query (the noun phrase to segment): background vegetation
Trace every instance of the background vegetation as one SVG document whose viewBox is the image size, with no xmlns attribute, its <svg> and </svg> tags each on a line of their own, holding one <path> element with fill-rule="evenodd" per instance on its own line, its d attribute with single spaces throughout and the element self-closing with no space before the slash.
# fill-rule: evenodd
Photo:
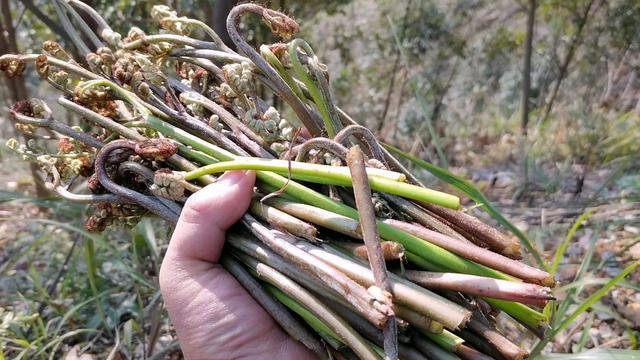
<svg viewBox="0 0 640 360">
<path fill-rule="evenodd" d="M 299 20 L 304 35 L 330 69 L 336 98 L 345 110 L 387 142 L 472 181 L 513 222 L 531 238 L 550 262 L 557 256 L 560 306 L 553 325 L 555 337 L 544 348 L 545 352 L 578 352 L 588 349 L 637 348 L 640 325 L 640 274 L 637 270 L 602 295 L 597 291 L 640 256 L 640 77 L 640 3 L 634 0 L 541 0 L 517 1 L 345 0 L 326 2 L 282 0 L 265 3 L 276 8 L 284 8 Z M 97 235 L 82 231 L 83 208 L 43 197 L 45 189 L 35 187 L 31 168 L 1 146 L 0 163 L 0 359 L 7 358 L 180 358 L 179 351 L 157 289 L 156 276 L 169 230 L 150 220 Z M 37 0 L 0 0 L 1 15 L 0 53 L 39 51 L 43 40 L 58 39 L 73 52 L 50 1 Z M 132 24 L 145 29 L 157 29 L 148 12 L 156 2 L 127 0 L 90 2 L 119 32 L 126 33 Z M 185 15 L 205 20 L 222 34 L 224 13 L 234 1 L 210 0 L 163 1 Z M 39 86 L 35 73 L 19 79 L 2 78 L 0 97 L 3 108 L 22 98 L 51 96 L 49 88 Z M 16 136 L 3 112 L 0 124 L 0 138 Z M 268 40 L 257 24 L 246 23 L 257 44 Z M 594 301 L 592 310 L 576 312 L 587 298 Z M 422 176 L 435 186 L 441 186 L 426 170 Z M 533 346 L 534 338 L 519 338 L 519 342 Z"/>
</svg>

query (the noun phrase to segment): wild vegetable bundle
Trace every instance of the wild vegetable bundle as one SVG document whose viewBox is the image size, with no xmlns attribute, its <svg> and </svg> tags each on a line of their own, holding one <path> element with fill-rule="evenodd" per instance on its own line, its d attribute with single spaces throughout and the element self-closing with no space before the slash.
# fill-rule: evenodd
<svg viewBox="0 0 640 360">
<path fill-rule="evenodd" d="M 495 318 L 502 311 L 540 337 L 544 334 L 549 318 L 543 310 L 552 298 L 553 277 L 546 272 L 520 262 L 520 243 L 461 210 L 456 196 L 426 188 L 393 157 L 401 151 L 381 145 L 367 128 L 360 126 L 338 107 L 331 91 L 327 69 L 305 41 L 294 37 L 299 24 L 284 14 L 253 4 L 236 5 L 227 19 L 227 30 L 239 52 L 229 49 L 209 26 L 197 20 L 179 16 L 166 6 L 155 6 L 152 14 L 164 31 L 152 36 L 134 27 L 124 39 L 93 10 L 77 0 L 55 2 L 78 23 L 81 34 L 75 33 L 68 18 L 62 19 L 83 59 L 76 61 L 55 42 L 45 42 L 42 54 L 1 56 L 0 67 L 10 76 L 19 76 L 33 63 L 41 78 L 63 93 L 57 103 L 83 120 L 82 128 L 61 122 L 43 100 L 34 99 L 16 103 L 10 111 L 17 128 L 31 139 L 24 145 L 13 139 L 7 145 L 27 159 L 38 162 L 48 175 L 49 186 L 64 199 L 92 204 L 93 212 L 85 224 L 90 231 L 101 231 L 110 225 L 134 222 L 150 212 L 175 225 L 185 199 L 227 170 L 256 170 L 258 181 L 250 210 L 227 236 L 227 248 L 221 262 L 290 335 L 324 358 L 477 359 L 523 359 L 528 353 L 507 339 L 496 327 Z M 283 42 L 252 48 L 239 33 L 239 21 L 247 12 L 258 16 Z M 71 193 L 68 186 L 79 177 L 85 177 L 90 194 Z M 291 117 L 283 118 L 275 104 L 292 109 Z M 190 35 L 204 33 L 208 42 Z M 58 143 L 54 154 L 50 150 L 52 141 Z"/>
</svg>

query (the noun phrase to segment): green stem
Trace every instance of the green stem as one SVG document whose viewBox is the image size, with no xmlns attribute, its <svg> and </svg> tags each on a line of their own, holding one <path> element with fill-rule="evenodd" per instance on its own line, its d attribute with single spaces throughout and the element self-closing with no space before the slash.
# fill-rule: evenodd
<svg viewBox="0 0 640 360">
<path fill-rule="evenodd" d="M 261 54 L 271 66 L 273 66 L 280 75 L 291 88 L 295 95 L 301 99 L 305 99 L 303 92 L 294 79 L 286 70 L 284 66 L 281 62 L 276 56 L 269 48 L 267 45 L 262 45 L 260 48 L 260 52 Z"/>
<path fill-rule="evenodd" d="M 378 221 L 378 229 L 381 237 L 386 240 L 398 242 L 404 246 L 407 251 L 407 257 L 411 263 L 419 262 L 418 266 L 425 263 L 430 264 L 426 269 L 432 271 L 465 273 L 496 278 L 503 278 L 507 275 L 465 259 L 443 249 Z M 359 215 L 356 210 L 344 204 L 335 201 L 294 181 L 290 181 L 285 177 L 272 172 L 264 171 L 257 171 L 257 177 L 259 181 L 273 187 L 280 188 L 287 184 L 284 193 L 308 204 L 357 220 Z M 232 161 L 236 156 L 231 153 L 159 120 L 151 116 L 147 119 L 151 127 L 167 136 L 171 137 L 184 144 L 222 161 Z M 547 318 L 533 309 L 523 306 L 519 320 L 536 328 L 547 323 Z M 511 315 L 511 305 L 501 304 L 499 308 Z M 521 305 L 513 303 L 504 302 L 510 304 Z"/>
<path fill-rule="evenodd" d="M 123 49 L 126 50 L 134 50 L 146 45 L 163 42 L 167 42 L 177 46 L 189 46 L 200 49 L 214 49 L 217 47 L 215 43 L 198 40 L 183 35 L 169 34 L 159 34 L 157 35 L 148 35 L 136 40 L 124 44 Z"/>
<path fill-rule="evenodd" d="M 303 306 L 292 298 L 271 284 L 263 283 L 263 285 L 266 289 L 269 292 L 279 301 L 289 309 L 297 314 L 315 330 L 320 334 L 322 338 L 330 344 L 334 349 L 338 349 L 344 345 L 335 332 Z"/>
<path fill-rule="evenodd" d="M 464 340 L 453 333 L 447 330 L 443 330 L 443 332 L 438 334 L 428 332 L 421 330 L 419 330 L 420 333 L 428 338 L 442 348 L 451 353 L 455 353 L 460 345 L 464 343 Z"/>
<path fill-rule="evenodd" d="M 292 66 L 297 75 L 305 85 L 318 109 L 323 120 L 328 137 L 332 138 L 335 137 L 336 133 L 334 122 L 331 117 L 328 106 L 320 91 L 311 78 L 305 70 L 298 57 L 298 48 L 302 48 L 309 58 L 315 57 L 315 54 L 307 42 L 298 38 L 290 42 L 289 47 L 289 55 Z"/>
<path fill-rule="evenodd" d="M 185 180 L 192 180 L 204 175 L 223 172 L 230 170 L 256 170 L 273 172 L 284 175 L 288 174 L 290 168 L 292 178 L 323 184 L 346 186 L 352 186 L 352 180 L 348 167 L 338 167 L 283 160 L 255 158 L 251 157 L 236 157 L 235 160 L 211 164 L 189 172 L 185 176 Z M 402 174 L 380 169 L 370 168 L 367 169 L 370 186 L 373 190 L 401 196 L 419 201 L 423 201 L 455 209 L 459 207 L 459 198 L 452 195 L 402 182 L 405 178 Z"/>
<path fill-rule="evenodd" d="M 333 166 L 293 161 L 273 159 L 268 159 L 252 157 L 242 157 L 238 156 L 234 160 L 208 165 L 192 171 L 186 174 L 186 179 L 191 180 L 204 175 L 231 170 L 258 170 L 271 171 L 279 173 L 288 174 L 290 165 L 293 178 L 299 176 L 303 177 L 316 178 L 322 183 L 347 186 L 351 184 L 351 177 L 348 168 L 343 166 Z M 403 182 L 406 178 L 403 174 L 391 171 L 374 168 L 368 168 L 367 171 L 370 177 L 383 177 L 395 182 Z"/>
<path fill-rule="evenodd" d="M 543 314 L 525 305 L 514 302 L 488 298 L 482 298 L 489 304 L 505 312 L 515 319 L 533 329 L 538 329 L 547 325 L 548 323 L 548 318 Z M 410 263 L 425 270 L 432 271 L 441 271 L 442 267 L 438 266 L 411 252 L 406 251 L 405 256 Z"/>
</svg>

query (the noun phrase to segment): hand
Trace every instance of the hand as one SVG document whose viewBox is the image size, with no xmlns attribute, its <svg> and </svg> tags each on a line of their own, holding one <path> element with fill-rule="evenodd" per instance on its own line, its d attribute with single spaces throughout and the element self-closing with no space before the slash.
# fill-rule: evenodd
<svg viewBox="0 0 640 360">
<path fill-rule="evenodd" d="M 249 206 L 256 173 L 237 171 L 224 174 L 217 182 L 206 187 L 191 196 L 186 202 L 175 229 L 162 264 L 159 277 L 160 287 L 170 318 L 174 325 L 185 359 L 303 359 L 315 357 L 302 344 L 289 337 L 231 275 L 218 264 L 225 238 L 225 231 L 245 213 Z"/>
</svg>

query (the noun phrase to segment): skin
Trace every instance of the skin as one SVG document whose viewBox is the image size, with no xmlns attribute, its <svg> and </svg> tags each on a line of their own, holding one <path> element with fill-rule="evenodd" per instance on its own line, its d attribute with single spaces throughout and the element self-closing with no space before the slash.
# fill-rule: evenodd
<svg viewBox="0 0 640 360">
<path fill-rule="evenodd" d="M 188 199 L 181 214 L 162 264 L 159 278 L 161 291 L 170 317 L 172 321 L 186 359 L 313 359 L 314 355 L 300 343 L 289 337 L 231 275 L 218 264 L 224 243 L 225 231 L 245 213 L 250 203 L 255 177 L 254 171 L 235 171 L 224 174 L 217 182 L 202 189 Z"/>
</svg>

